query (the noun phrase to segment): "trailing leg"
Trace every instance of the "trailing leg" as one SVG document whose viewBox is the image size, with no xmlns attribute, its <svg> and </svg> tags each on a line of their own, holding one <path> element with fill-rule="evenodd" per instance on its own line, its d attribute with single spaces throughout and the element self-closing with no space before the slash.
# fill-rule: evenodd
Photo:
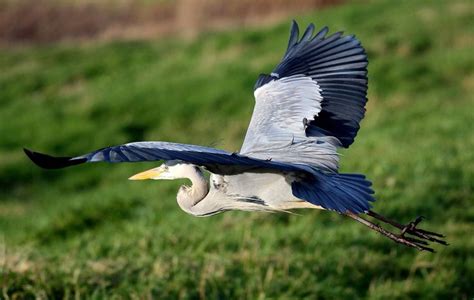
<svg viewBox="0 0 474 300">
<path fill-rule="evenodd" d="M 387 237 L 396 242 L 404 245 L 410 247 L 417 249 L 421 251 L 425 251 L 434 252 L 432 248 L 428 247 L 429 243 L 425 240 L 438 242 L 447 245 L 447 243 L 441 240 L 436 239 L 430 236 L 426 237 L 419 235 L 426 235 L 426 230 L 425 233 L 419 233 L 415 226 L 422 220 L 418 220 L 417 222 L 413 222 L 406 226 L 401 225 L 393 221 L 387 219 L 375 213 L 368 214 L 375 218 L 389 224 L 402 230 L 401 234 L 395 234 L 387 230 L 382 227 L 363 218 L 356 214 L 350 212 L 346 212 L 345 215 L 363 224 L 373 230 Z M 419 238 L 410 237 L 405 234 L 409 234 L 417 236 Z M 382 220 L 379 218 L 373 216 L 374 214 L 384 219 Z M 418 234 L 413 234 L 416 232 Z"/>
<path fill-rule="evenodd" d="M 443 240 L 444 235 L 437 233 L 417 228 L 417 226 L 423 219 L 422 215 L 418 217 L 413 221 L 405 225 L 399 223 L 389 219 L 373 211 L 368 211 L 367 215 L 368 215 L 378 220 L 391 225 L 401 230 L 401 235 L 410 234 L 419 238 L 427 240 L 445 245 L 449 244 Z"/>
</svg>

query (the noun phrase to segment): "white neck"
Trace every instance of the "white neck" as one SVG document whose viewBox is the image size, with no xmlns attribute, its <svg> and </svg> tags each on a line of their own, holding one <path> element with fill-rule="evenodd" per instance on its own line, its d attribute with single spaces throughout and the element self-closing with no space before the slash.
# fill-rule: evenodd
<svg viewBox="0 0 474 300">
<path fill-rule="evenodd" d="M 209 191 L 209 187 L 208 183 L 201 170 L 191 165 L 193 171 L 187 172 L 187 178 L 191 181 L 192 185 L 191 187 L 181 186 L 177 195 L 177 201 L 179 206 L 185 211 L 193 215 L 192 208 L 199 202 L 206 197 Z"/>
</svg>

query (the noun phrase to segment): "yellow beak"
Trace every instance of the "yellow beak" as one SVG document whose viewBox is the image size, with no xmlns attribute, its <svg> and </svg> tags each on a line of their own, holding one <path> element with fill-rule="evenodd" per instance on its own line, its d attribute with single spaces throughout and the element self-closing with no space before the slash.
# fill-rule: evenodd
<svg viewBox="0 0 474 300">
<path fill-rule="evenodd" d="M 163 171 L 158 168 L 154 168 L 134 175 L 129 178 L 129 180 L 139 180 L 154 179 L 158 179 L 158 178 L 162 172 Z"/>
</svg>

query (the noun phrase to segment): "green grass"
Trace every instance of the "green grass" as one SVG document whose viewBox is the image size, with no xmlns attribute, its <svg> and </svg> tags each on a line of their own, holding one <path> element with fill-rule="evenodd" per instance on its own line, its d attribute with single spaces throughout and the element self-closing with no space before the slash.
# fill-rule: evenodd
<svg viewBox="0 0 474 300">
<path fill-rule="evenodd" d="M 259 73 L 270 72 L 282 55 L 287 41 L 289 21 L 276 26 L 221 33 L 205 33 L 192 42 L 169 39 L 143 42 L 120 42 L 97 45 L 54 45 L 0 50 L 0 230 L 4 237 L 0 244 L 0 298 L 101 298 L 105 296 L 145 298 L 270 299 L 306 298 L 435 299 L 471 299 L 474 295 L 472 280 L 474 272 L 474 97 L 474 6 L 469 0 L 450 1 L 375 1 L 369 5 L 352 4 L 335 7 L 296 18 L 304 25 L 311 21 L 329 25 L 332 31 L 342 29 L 359 37 L 368 51 L 370 81 L 368 111 L 354 146 L 343 152 L 342 171 L 362 172 L 372 179 L 377 193 L 376 211 L 406 223 L 419 214 L 426 216 L 425 228 L 446 234 L 451 246 L 437 247 L 438 253 L 421 253 L 398 245 L 335 213 L 303 210 L 299 215 L 232 212 L 209 218 L 195 218 L 181 212 L 174 199 L 180 182 L 129 182 L 128 176 L 156 165 L 152 163 L 115 165 L 95 164 L 57 171 L 41 171 L 25 158 L 22 147 L 60 154 L 81 154 L 100 147 L 137 140 L 164 140 L 217 146 L 232 151 L 238 150 L 253 108 L 252 86 Z"/>
</svg>

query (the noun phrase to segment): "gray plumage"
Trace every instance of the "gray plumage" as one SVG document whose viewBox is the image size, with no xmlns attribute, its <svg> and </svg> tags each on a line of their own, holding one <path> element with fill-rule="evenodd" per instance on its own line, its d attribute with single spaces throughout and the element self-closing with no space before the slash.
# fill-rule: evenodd
<svg viewBox="0 0 474 300">
<path fill-rule="evenodd" d="M 277 161 L 307 164 L 329 171 L 337 171 L 338 167 L 337 147 L 340 143 L 336 138 L 328 136 L 314 137 L 308 137 L 305 132 L 306 126 L 304 120 L 311 119 L 321 111 L 321 90 L 317 82 L 306 76 L 300 75 L 294 75 L 278 80 L 274 80 L 256 89 L 254 93 L 255 97 L 255 106 L 251 121 L 240 153 L 249 156 L 262 159 L 273 159 Z"/>
</svg>

